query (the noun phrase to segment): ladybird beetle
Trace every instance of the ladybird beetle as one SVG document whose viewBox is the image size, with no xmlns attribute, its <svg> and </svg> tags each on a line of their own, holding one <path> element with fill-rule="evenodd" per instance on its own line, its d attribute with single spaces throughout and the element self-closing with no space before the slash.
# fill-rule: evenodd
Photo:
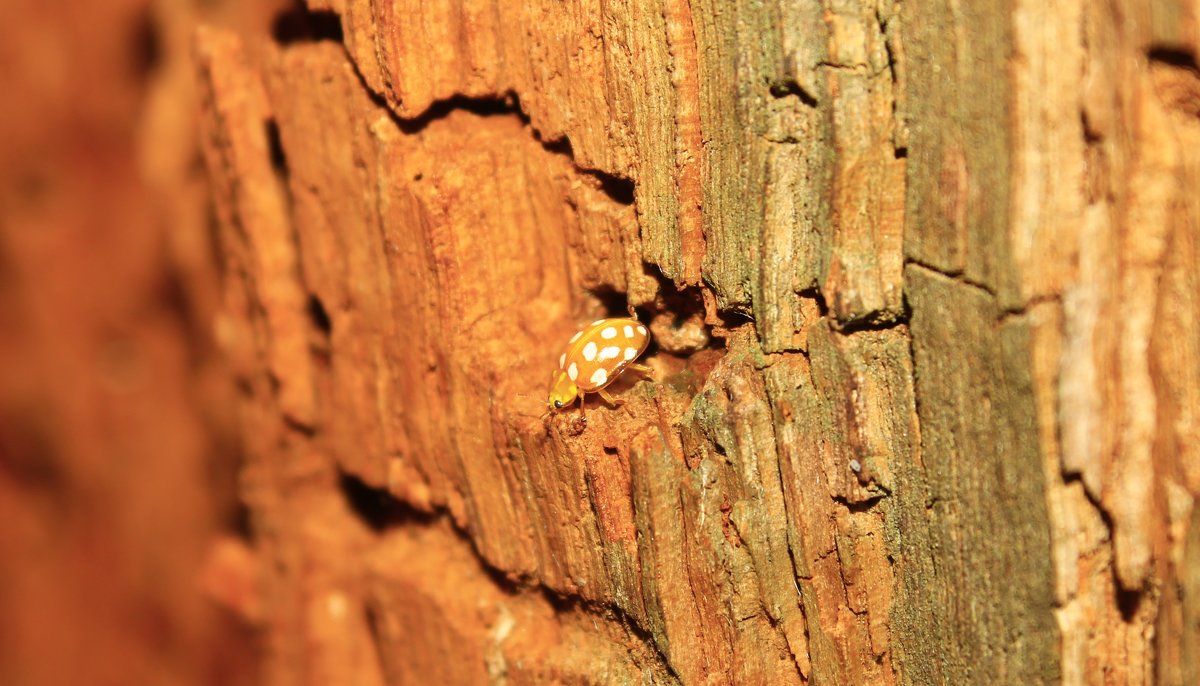
<svg viewBox="0 0 1200 686">
<path fill-rule="evenodd" d="M 560 411 L 572 405 L 578 396 L 582 412 L 585 393 L 598 393 L 610 406 L 621 404 L 603 389 L 628 367 L 648 376 L 651 372 L 650 368 L 634 362 L 644 351 L 651 339 L 644 324 L 632 318 L 598 319 L 575 334 L 558 360 L 559 368 L 554 372 L 548 402 L 550 411 Z"/>
</svg>

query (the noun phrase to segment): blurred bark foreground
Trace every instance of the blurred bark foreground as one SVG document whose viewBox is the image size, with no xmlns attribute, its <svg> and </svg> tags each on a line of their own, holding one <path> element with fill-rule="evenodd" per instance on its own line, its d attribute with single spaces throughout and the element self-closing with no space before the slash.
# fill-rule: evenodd
<svg viewBox="0 0 1200 686">
<path fill-rule="evenodd" d="M 1198 683 L 1200 632 L 1200 282 L 1200 22 L 1195 3 L 970 3 L 530 2 L 378 3 L 313 0 L 275 35 L 252 44 L 211 28 L 198 33 L 196 55 L 226 285 L 217 332 L 236 368 L 248 460 L 242 481 L 262 570 L 269 683 L 772 683 L 873 684 Z M 654 330 L 657 383 L 620 384 L 621 408 L 590 407 L 585 428 L 567 414 L 542 422 L 546 384 L 560 347 L 581 321 L 623 312 L 627 299 Z"/>
</svg>

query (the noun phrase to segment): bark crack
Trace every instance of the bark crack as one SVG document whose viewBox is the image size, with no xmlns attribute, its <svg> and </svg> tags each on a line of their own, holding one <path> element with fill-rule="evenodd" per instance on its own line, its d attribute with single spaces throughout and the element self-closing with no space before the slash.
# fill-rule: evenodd
<svg viewBox="0 0 1200 686">
<path fill-rule="evenodd" d="M 946 270 L 910 257 L 905 259 L 906 264 L 949 279 L 958 284 L 969 287 L 982 292 L 993 298 L 997 298 L 997 293 L 994 288 L 982 282 L 970 279 L 963 271 Z"/>
<path fill-rule="evenodd" d="M 350 511 L 374 534 L 378 536 L 391 529 L 409 526 L 430 527 L 443 522 L 449 525 L 449 529 L 467 546 L 480 569 L 493 584 L 508 594 L 515 596 L 524 593 L 538 593 L 560 614 L 571 611 L 580 611 L 594 617 L 614 619 L 631 635 L 637 638 L 658 663 L 658 667 L 679 682 L 681 678 L 649 631 L 617 605 L 588 600 L 578 596 L 560 593 L 530 576 L 515 577 L 509 572 L 491 564 L 481 552 L 469 532 L 458 524 L 444 506 L 433 506 L 430 511 L 423 511 L 392 495 L 387 489 L 373 487 L 348 472 L 338 470 L 338 487 Z"/>
<path fill-rule="evenodd" d="M 419 133 L 432 123 L 445 118 L 455 111 L 467 111 L 480 116 L 514 116 L 529 129 L 533 138 L 548 152 L 568 157 L 577 173 L 591 178 L 597 183 L 597 187 L 613 201 L 622 205 L 632 205 L 634 201 L 635 185 L 633 180 L 595 168 L 587 167 L 578 164 L 569 138 L 545 139 L 521 105 L 519 94 L 512 90 L 490 97 L 468 96 L 460 94 L 434 101 L 418 115 L 406 118 L 397 113 L 383 94 L 372 88 L 344 41 L 338 41 L 359 85 L 375 105 L 387 114 L 393 123 L 403 132 L 410 135 Z"/>
</svg>

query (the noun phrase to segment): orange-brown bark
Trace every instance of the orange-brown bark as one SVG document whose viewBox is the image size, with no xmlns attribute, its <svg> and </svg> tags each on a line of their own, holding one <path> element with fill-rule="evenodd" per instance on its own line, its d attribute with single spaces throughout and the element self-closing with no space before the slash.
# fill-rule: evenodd
<svg viewBox="0 0 1200 686">
<path fill-rule="evenodd" d="M 21 627 L 0 652 L 4 683 L 80 682 L 78 668 L 121 653 L 97 679 L 203 682 L 246 663 L 201 590 L 256 632 L 265 683 L 1129 683 L 1194 684 L 1200 676 L 1200 459 L 1195 455 L 1200 413 L 1200 125 L 1200 15 L 1187 2 L 763 3 L 741 0 L 384 2 L 316 0 L 222 6 L 129 2 L 77 14 L 57 46 L 80 65 L 17 87 L 34 108 L 5 111 L 0 279 L 6 370 L 0 378 L 0 492 L 5 606 Z M 564 341 L 583 323 L 631 307 L 653 331 L 653 382 L 623 377 L 611 388 L 624 404 L 544 417 L 547 382 Z M 140 49 L 116 58 L 125 36 L 90 26 L 140 26 Z M 230 535 L 233 506 L 245 507 L 248 539 Z M 38 660 L 49 645 L 83 660 Z M 228 493 L 238 455 L 237 504 Z"/>
<path fill-rule="evenodd" d="M 1186 447 L 1196 406 L 1196 327 L 1193 174 L 1195 19 L 1184 10 L 1177 36 L 1159 19 L 1120 28 L 1115 9 L 994 2 L 965 9 L 834 4 L 823 10 L 731 2 L 512 5 L 480 1 L 440 5 L 314 2 L 315 40 L 248 48 L 223 32 L 202 33 L 197 58 L 206 91 L 207 154 L 224 223 L 230 339 L 256 441 L 245 483 L 261 530 L 273 639 L 287 652 L 326 619 L 292 615 L 316 587 L 368 612 L 383 682 L 435 673 L 454 681 L 637 680 L 690 683 L 1100 683 L 1103 668 L 1129 682 L 1183 683 L 1194 672 L 1191 521 L 1195 494 Z M 627 302 L 639 307 L 659 342 L 649 357 L 659 379 L 618 388 L 625 405 L 543 420 L 545 383 L 561 343 L 583 320 L 622 313 Z M 308 527 L 351 527 L 326 542 L 339 562 L 320 564 L 301 533 Z M 484 599 L 482 615 L 429 575 L 445 566 L 448 581 Z M 320 660 L 357 660 L 355 642 L 327 641 Z M 288 684 L 308 671 L 282 662 L 267 674 Z M 262 162 L 276 128 L 281 153 L 272 172 Z M 340 489 L 343 513 L 305 507 L 301 493 L 331 508 Z M 625 655 L 600 678 L 595 655 Z M 1130 85 L 1105 99 L 1096 83 Z M 380 552 L 402 548 L 410 567 Z"/>
<path fill-rule="evenodd" d="M 196 9 L 175 4 L 130 0 L 50 9 L 38 2 L 6 3 L 0 35 L 4 105 L 0 110 L 0 618 L 0 682 L 17 686 L 52 684 L 248 684 L 256 680 L 254 636 L 247 626 L 206 599 L 201 586 L 224 582 L 204 575 L 210 549 L 246 550 L 235 541 L 237 452 L 232 416 L 218 408 L 235 396 L 206 328 L 215 305 L 214 253 L 205 233 L 208 199 L 204 170 L 196 164 L 194 76 L 189 53 Z M 270 22 L 270 7 L 231 16 L 231 23 L 260 31 Z"/>
</svg>

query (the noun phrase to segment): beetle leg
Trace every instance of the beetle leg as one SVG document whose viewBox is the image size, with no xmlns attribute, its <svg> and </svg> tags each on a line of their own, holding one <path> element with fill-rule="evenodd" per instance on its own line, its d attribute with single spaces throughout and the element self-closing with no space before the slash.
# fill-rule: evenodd
<svg viewBox="0 0 1200 686">
<path fill-rule="evenodd" d="M 640 374 L 644 377 L 650 380 L 655 380 L 653 369 L 646 365 L 635 363 L 630 363 L 625 367 Z"/>
<path fill-rule="evenodd" d="M 604 389 L 601 388 L 596 390 L 596 391 L 606 403 L 613 407 L 618 407 L 624 404 L 624 400 L 615 398 Z"/>
<path fill-rule="evenodd" d="M 587 418 L 585 412 L 585 394 L 581 392 L 579 396 L 580 403 L 579 408 L 579 413 L 570 415 L 567 426 L 568 432 L 572 435 L 579 435 L 585 430 L 587 423 Z"/>
</svg>

